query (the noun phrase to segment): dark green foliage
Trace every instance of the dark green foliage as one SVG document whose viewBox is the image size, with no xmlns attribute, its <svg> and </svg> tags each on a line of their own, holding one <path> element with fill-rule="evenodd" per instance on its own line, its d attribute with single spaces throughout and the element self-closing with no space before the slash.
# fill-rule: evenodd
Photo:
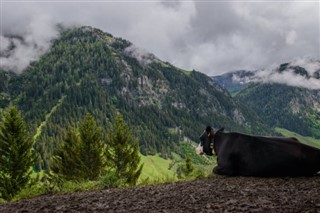
<svg viewBox="0 0 320 213">
<path fill-rule="evenodd" d="M 98 127 L 93 117 L 88 113 L 84 118 L 80 124 L 79 128 L 77 130 L 69 128 L 63 144 L 56 149 L 55 163 L 52 167 L 53 172 L 57 173 L 67 180 L 94 180 L 98 179 L 105 166 L 105 161 L 103 156 L 104 150 L 104 145 L 102 141 L 102 128 Z"/>
<path fill-rule="evenodd" d="M 81 159 L 81 142 L 76 130 L 69 127 L 67 133 L 63 142 L 60 146 L 57 147 L 56 152 L 54 158 L 54 162 L 51 168 L 53 172 L 57 174 L 67 180 L 81 180 L 83 176 L 83 163 Z"/>
<path fill-rule="evenodd" d="M 272 83 L 266 83 L 250 82 L 246 81 L 252 76 L 255 75 L 255 72 L 249 71 L 236 71 L 234 72 L 225 74 L 221 76 L 213 77 L 214 82 L 218 83 L 222 87 L 230 92 L 234 92 L 234 97 L 239 100 L 242 104 L 251 108 L 259 115 L 265 123 L 272 127 L 281 127 L 296 132 L 305 136 L 311 136 L 316 138 L 320 138 L 320 118 L 319 114 L 320 94 L 319 90 L 314 90 L 290 86 L 284 84 Z M 270 73 L 291 73 L 306 79 L 314 80 L 319 78 L 319 71 L 314 72 L 312 77 L 305 68 L 299 66 L 295 66 L 290 63 L 284 63 Z M 234 81 L 235 76 L 240 79 L 243 79 L 240 81 Z"/>
<path fill-rule="evenodd" d="M 81 161 L 83 162 L 84 170 L 84 179 L 94 180 L 98 178 L 101 172 L 105 166 L 103 154 L 104 150 L 104 145 L 102 141 L 102 128 L 98 127 L 93 117 L 88 113 L 80 124 L 79 129 L 81 145 Z"/>
<path fill-rule="evenodd" d="M 8 87 L 11 76 L 14 75 L 14 74 L 3 72 L 0 70 L 0 103 L 0 108 L 4 108 L 9 105 L 10 101 L 10 96 Z"/>
<path fill-rule="evenodd" d="M 285 64 L 281 64 L 279 68 L 279 72 L 285 71 L 288 67 L 289 63 L 283 63 Z"/>
<path fill-rule="evenodd" d="M 41 153 L 41 159 L 37 161 L 36 170 L 49 170 L 52 162 L 52 155 L 57 147 L 63 140 L 64 133 L 68 126 L 77 122 L 87 113 L 91 114 L 97 119 L 97 123 L 102 126 L 107 126 L 113 114 L 120 111 L 128 124 L 135 127 L 135 137 L 139 138 L 140 150 L 142 154 L 150 154 L 161 153 L 161 156 L 167 158 L 171 156 L 171 152 L 185 136 L 194 141 L 198 141 L 198 137 L 205 126 L 209 124 L 217 128 L 224 126 L 227 130 L 258 134 L 265 134 L 270 132 L 256 115 L 232 99 L 230 95 L 213 83 L 209 77 L 196 71 L 186 73 L 168 63 L 155 60 L 143 65 L 124 50 L 132 44 L 122 39 L 116 38 L 99 30 L 87 27 L 63 31 L 60 38 L 54 41 L 49 52 L 41 57 L 39 61 L 35 62 L 25 71 L 19 75 L 5 73 L 4 77 L 0 77 L 0 85 L 6 85 L 0 96 L 0 104 L 5 107 L 10 101 L 18 106 L 23 112 L 24 117 L 29 124 L 28 129 L 31 133 L 35 133 L 42 122 L 44 124 L 36 141 L 36 149 Z M 244 119 L 238 120 L 236 114 L 242 115 Z M 179 129 L 179 133 L 171 129 Z"/>
<path fill-rule="evenodd" d="M 17 194 L 30 182 L 32 171 L 31 167 L 32 167 L 36 159 L 36 155 L 33 149 L 33 141 L 29 136 L 26 131 L 26 127 L 25 123 L 22 118 L 20 113 L 16 107 L 11 106 L 4 112 L 1 120 L 0 127 L 0 197 L 6 200 L 10 200 Z"/>
<path fill-rule="evenodd" d="M 194 164 L 201 165 L 210 165 L 214 164 L 215 160 L 215 156 L 210 157 L 210 156 L 201 155 L 197 155 L 195 151 L 195 148 L 190 145 L 191 144 L 184 143 L 180 143 L 179 148 L 176 152 L 185 159 L 188 158 L 190 158 Z"/>
<path fill-rule="evenodd" d="M 108 167 L 121 179 L 124 179 L 126 183 L 132 186 L 135 185 L 141 173 L 143 165 L 140 165 L 139 146 L 137 139 L 134 136 L 132 130 L 128 126 L 123 119 L 122 115 L 118 114 L 115 119 L 112 126 L 108 132 L 106 138 L 106 155 Z"/>
<path fill-rule="evenodd" d="M 193 165 L 193 163 L 192 158 L 188 157 L 186 157 L 184 162 L 185 163 L 178 166 L 176 172 L 178 178 L 181 179 L 188 179 L 203 178 L 207 176 L 203 170 L 203 169 L 198 168 Z"/>
<path fill-rule="evenodd" d="M 194 167 L 192 163 L 191 158 L 187 157 L 185 161 L 185 165 L 182 167 L 182 171 L 185 176 L 187 177 L 191 175 L 194 170 Z"/>
<path fill-rule="evenodd" d="M 102 176 L 99 181 L 99 185 L 103 188 L 111 188 L 122 187 L 127 185 L 126 179 L 121 177 L 114 171 L 108 171 L 106 174 L 102 175 Z"/>
<path fill-rule="evenodd" d="M 319 103 L 319 95 L 317 95 L 317 91 L 313 91 L 306 89 L 277 84 L 257 84 L 249 87 L 241 92 L 235 97 L 243 103 L 249 106 L 268 124 L 273 127 L 281 127 L 305 136 L 311 136 L 319 138 L 320 134 L 320 120 L 318 116 L 319 112 L 316 110 L 312 109 L 313 101 Z"/>
</svg>

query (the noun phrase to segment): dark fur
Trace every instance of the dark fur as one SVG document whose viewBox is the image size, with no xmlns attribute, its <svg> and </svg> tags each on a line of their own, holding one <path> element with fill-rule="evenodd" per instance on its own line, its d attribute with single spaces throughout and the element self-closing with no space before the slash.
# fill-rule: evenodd
<svg viewBox="0 0 320 213">
<path fill-rule="evenodd" d="M 217 156 L 217 167 L 214 168 L 214 172 L 218 174 L 236 176 L 234 175 L 247 176 L 261 176 L 265 177 L 274 176 L 308 176 L 316 174 L 320 169 L 320 150 L 301 143 L 296 138 L 270 137 L 252 136 L 234 132 L 226 133 L 220 130 L 215 134 L 214 141 L 214 149 Z"/>
</svg>

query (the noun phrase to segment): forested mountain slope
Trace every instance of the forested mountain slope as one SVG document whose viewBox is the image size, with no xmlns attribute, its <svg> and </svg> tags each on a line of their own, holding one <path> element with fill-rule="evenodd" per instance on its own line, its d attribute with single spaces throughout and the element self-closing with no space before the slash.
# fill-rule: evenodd
<svg viewBox="0 0 320 213">
<path fill-rule="evenodd" d="M 264 84 L 258 85 L 256 84 L 243 90 L 235 96 L 236 98 L 254 109 L 261 118 L 271 126 L 284 128 L 305 136 L 311 136 L 316 138 L 320 138 L 320 91 L 306 89 L 277 84 Z"/>
<path fill-rule="evenodd" d="M 158 59 L 153 55 L 137 48 L 128 41 L 124 40 L 90 27 L 83 27 L 62 31 L 60 38 L 54 41 L 49 52 L 41 57 L 39 61 L 32 63 L 23 73 L 18 75 L 4 70 L 0 71 L 0 107 L 4 108 L 11 104 L 17 105 L 29 125 L 30 132 L 34 135 L 37 148 L 40 152 L 42 157 L 38 164 L 42 168 L 47 168 L 52 154 L 56 146 L 62 139 L 67 126 L 72 125 L 82 119 L 86 112 L 90 112 L 101 125 L 107 127 L 109 120 L 118 112 L 122 113 L 125 119 L 132 127 L 140 143 L 141 153 L 146 154 L 153 154 L 159 152 L 164 156 L 170 155 L 171 151 L 178 151 L 178 144 L 185 136 L 197 142 L 199 135 L 208 124 L 218 128 L 222 126 L 229 130 L 258 134 L 269 134 L 269 130 L 252 110 L 242 106 L 236 101 L 224 90 L 212 82 L 211 78 L 199 72 L 182 70 Z"/>
<path fill-rule="evenodd" d="M 305 136 L 311 136 L 316 138 L 320 138 L 320 90 L 316 88 L 320 88 L 320 61 L 312 59 L 302 59 L 281 65 L 272 70 L 252 71 L 237 71 L 219 76 L 212 77 L 214 81 L 225 89 L 233 93 L 235 98 L 252 109 L 267 123 L 273 127 L 281 127 Z"/>
</svg>

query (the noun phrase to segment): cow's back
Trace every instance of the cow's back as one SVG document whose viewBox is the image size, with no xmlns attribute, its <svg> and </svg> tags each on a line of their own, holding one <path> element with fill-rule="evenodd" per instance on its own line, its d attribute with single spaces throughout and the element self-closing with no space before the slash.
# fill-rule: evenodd
<svg viewBox="0 0 320 213">
<path fill-rule="evenodd" d="M 314 174 L 320 170 L 320 150 L 304 145 L 294 138 L 272 137 L 268 137 L 252 136 L 239 133 L 231 133 L 217 132 L 215 139 L 215 146 L 218 166 L 214 170 L 217 174 L 230 175 L 257 176 L 285 176 L 308 175 Z"/>
</svg>

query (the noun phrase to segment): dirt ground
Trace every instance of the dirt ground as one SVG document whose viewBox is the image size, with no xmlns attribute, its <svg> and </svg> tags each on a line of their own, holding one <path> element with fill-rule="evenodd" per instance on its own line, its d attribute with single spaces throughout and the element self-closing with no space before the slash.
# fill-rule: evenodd
<svg viewBox="0 0 320 213">
<path fill-rule="evenodd" d="M 225 177 L 220 176 L 196 181 L 165 184 L 154 186 L 137 187 L 126 189 L 109 189 L 92 192 L 79 192 L 66 194 L 50 195 L 41 196 L 36 198 L 15 202 L 0 204 L 0 212 L 87 212 L 192 212 L 320 212 L 320 177 L 272 178 L 232 177 Z"/>
</svg>

